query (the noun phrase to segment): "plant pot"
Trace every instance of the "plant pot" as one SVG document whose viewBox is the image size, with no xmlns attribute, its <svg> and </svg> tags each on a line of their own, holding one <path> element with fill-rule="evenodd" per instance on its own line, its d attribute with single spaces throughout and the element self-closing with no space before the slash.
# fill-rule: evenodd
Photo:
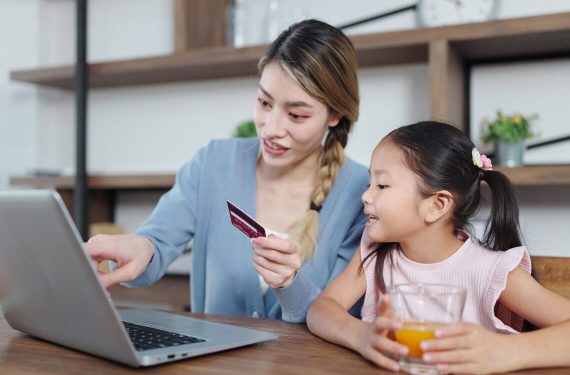
<svg viewBox="0 0 570 375">
<path fill-rule="evenodd" d="M 514 143 L 500 140 L 496 144 L 496 148 L 497 164 L 501 166 L 512 167 L 518 167 L 524 165 L 524 158 L 525 144 L 524 139 Z"/>
</svg>

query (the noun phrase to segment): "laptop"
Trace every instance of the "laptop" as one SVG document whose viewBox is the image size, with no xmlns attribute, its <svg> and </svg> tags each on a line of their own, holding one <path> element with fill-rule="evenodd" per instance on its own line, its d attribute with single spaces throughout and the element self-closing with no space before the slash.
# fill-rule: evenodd
<svg viewBox="0 0 570 375">
<path fill-rule="evenodd" d="M 0 192 L 0 304 L 5 318 L 12 328 L 35 337 L 134 367 L 149 366 L 231 349 L 278 338 L 275 334 L 223 324 L 215 323 L 160 311 L 141 309 L 116 310 L 109 296 L 98 278 L 96 268 L 83 247 L 83 243 L 60 196 L 53 190 L 11 190 Z"/>
</svg>

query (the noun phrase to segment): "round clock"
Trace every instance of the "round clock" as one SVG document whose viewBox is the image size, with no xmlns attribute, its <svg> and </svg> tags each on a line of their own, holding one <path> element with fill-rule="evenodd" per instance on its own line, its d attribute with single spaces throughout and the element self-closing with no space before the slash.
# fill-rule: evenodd
<svg viewBox="0 0 570 375">
<path fill-rule="evenodd" d="M 449 25 L 464 23 L 487 21 L 495 18 L 497 13 L 499 0 L 421 0 L 418 2 L 417 17 L 419 25 L 429 27 Z"/>
</svg>

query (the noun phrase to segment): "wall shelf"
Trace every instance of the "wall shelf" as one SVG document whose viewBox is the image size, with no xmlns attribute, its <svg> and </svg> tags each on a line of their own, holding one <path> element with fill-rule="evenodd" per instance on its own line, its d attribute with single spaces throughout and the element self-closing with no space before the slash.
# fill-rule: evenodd
<svg viewBox="0 0 570 375">
<path fill-rule="evenodd" d="M 89 192 L 89 223 L 104 222 L 113 222 L 115 214 L 115 204 L 117 191 L 133 190 L 156 191 L 166 191 L 175 183 L 175 174 L 151 174 L 147 175 L 92 175 L 88 177 L 87 185 Z M 73 191 L 75 183 L 74 176 L 17 176 L 10 178 L 10 186 L 18 188 L 40 188 L 57 190 L 63 199 L 69 211 L 73 213 Z"/>
<path fill-rule="evenodd" d="M 102 190 L 155 189 L 159 190 L 168 189 L 174 184 L 175 178 L 175 174 L 151 174 L 147 175 L 90 175 L 88 179 L 88 187 L 92 190 Z M 10 185 L 14 187 L 27 187 L 61 189 L 73 189 L 75 181 L 73 176 L 19 176 L 10 178 Z"/>
<path fill-rule="evenodd" d="M 556 54 L 570 54 L 570 12 L 556 14 L 433 28 L 420 28 L 400 31 L 359 35 L 351 37 L 357 50 L 360 66 L 377 66 L 410 63 L 426 63 L 430 61 L 430 49 L 436 41 L 445 41 L 465 61 L 479 61 L 491 59 L 508 59 L 524 57 L 550 56 Z M 255 75 L 257 62 L 264 52 L 267 46 L 257 46 L 237 49 L 223 46 L 196 49 L 165 56 L 89 64 L 91 88 L 124 86 Z M 12 71 L 10 75 L 11 80 L 33 83 L 42 86 L 68 89 L 74 89 L 74 67 L 70 65 L 55 67 Z"/>
<path fill-rule="evenodd" d="M 88 177 L 89 200 L 89 222 L 114 222 L 115 195 L 118 191 L 133 190 L 148 190 L 165 191 L 171 188 L 175 181 L 175 174 L 151 174 L 147 175 L 92 175 Z M 502 172 L 510 179 L 514 186 L 529 187 L 564 186 L 570 186 L 570 165 L 537 165 L 512 168 L 499 167 L 494 169 Z M 10 178 L 10 186 L 18 188 L 50 188 L 58 191 L 65 202 L 68 209 L 72 212 L 74 176 L 19 176 Z"/>
<path fill-rule="evenodd" d="M 505 174 L 515 186 L 570 186 L 570 165 L 566 164 L 559 165 L 532 165 L 514 168 L 496 167 L 495 169 Z M 168 190 L 175 183 L 175 174 L 151 174 L 147 175 L 90 175 L 88 181 L 89 190 L 149 190 L 153 189 L 160 190 Z M 17 187 L 50 188 L 58 190 L 72 190 L 74 185 L 74 176 L 55 177 L 49 176 L 19 176 L 10 178 L 10 186 Z"/>
<path fill-rule="evenodd" d="M 570 186 L 570 165 L 531 165 L 527 166 L 511 168 L 501 167 L 494 168 L 497 170 L 505 174 L 515 186 L 532 186 L 536 187 L 545 186 Z"/>
</svg>

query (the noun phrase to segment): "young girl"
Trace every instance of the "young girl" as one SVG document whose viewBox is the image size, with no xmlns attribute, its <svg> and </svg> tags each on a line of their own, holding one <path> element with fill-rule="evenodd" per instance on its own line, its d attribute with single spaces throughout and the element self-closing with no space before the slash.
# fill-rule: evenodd
<svg viewBox="0 0 570 375">
<path fill-rule="evenodd" d="M 386 290 L 392 285 L 404 283 L 439 283 L 461 285 L 468 289 L 463 317 L 464 323 L 451 325 L 436 331 L 436 339 L 421 342 L 425 362 L 436 363 L 440 372 L 483 373 L 514 370 L 519 368 L 570 365 L 570 301 L 545 289 L 530 276 L 530 257 L 519 236 L 518 210 L 510 183 L 504 175 L 492 170 L 490 160 L 478 152 L 471 141 L 459 130 L 449 125 L 435 122 L 424 122 L 395 129 L 378 144 L 372 155 L 369 172 L 370 184 L 362 199 L 368 220 L 360 248 L 344 271 L 331 283 L 310 308 L 307 319 L 309 330 L 327 340 L 351 348 L 378 365 L 396 371 L 400 368 L 392 358 L 407 354 L 408 348 L 393 341 L 393 331 L 402 325 L 394 318 Z M 485 237 L 479 241 L 467 234 L 468 223 L 480 207 L 482 180 L 489 186 L 492 204 Z M 538 327 L 557 326 L 517 335 L 499 334 L 520 332 L 524 318 Z M 364 295 L 361 320 L 352 318 L 346 311 Z"/>
</svg>

